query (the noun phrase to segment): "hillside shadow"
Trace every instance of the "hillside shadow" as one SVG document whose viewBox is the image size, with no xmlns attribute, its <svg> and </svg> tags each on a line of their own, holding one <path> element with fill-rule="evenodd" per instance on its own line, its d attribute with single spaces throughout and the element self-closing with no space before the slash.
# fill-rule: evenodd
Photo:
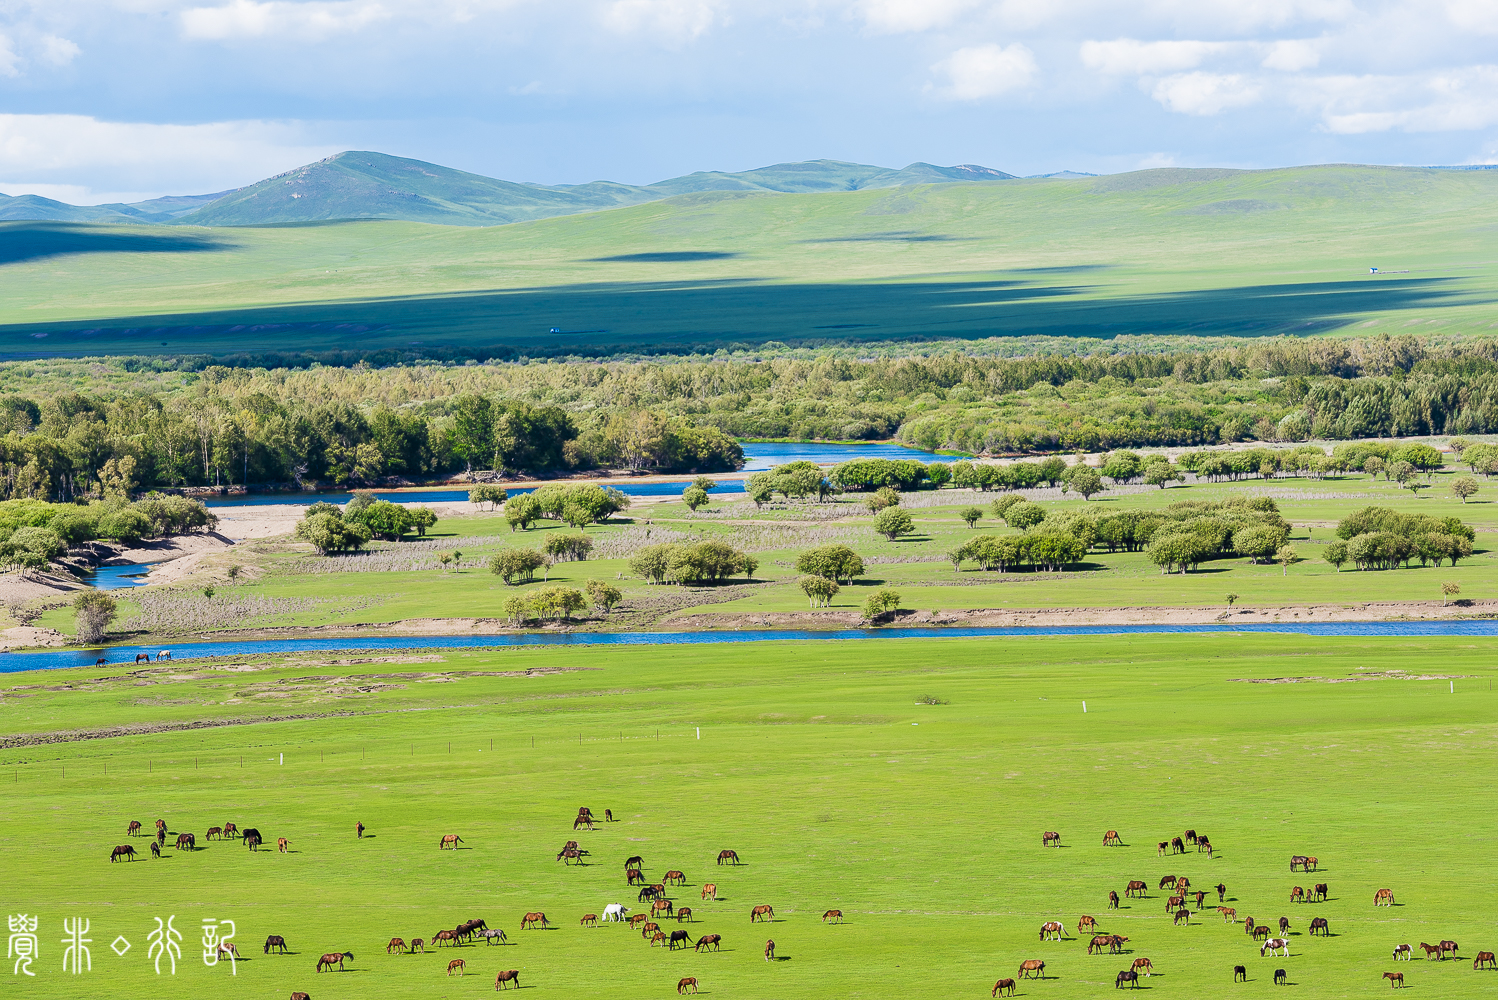
<svg viewBox="0 0 1498 1000">
<path fill-rule="evenodd" d="M 215 237 L 174 231 L 146 232 L 80 224 L 45 222 L 0 223 L 0 265 L 82 254 L 117 253 L 184 253 L 223 252 L 237 249 L 238 245 Z"/>
</svg>

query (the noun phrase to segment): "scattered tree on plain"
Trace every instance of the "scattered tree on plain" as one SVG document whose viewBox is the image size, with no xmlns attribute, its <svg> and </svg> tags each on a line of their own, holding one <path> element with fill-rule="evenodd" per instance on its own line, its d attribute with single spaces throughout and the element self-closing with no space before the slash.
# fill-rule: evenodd
<svg viewBox="0 0 1498 1000">
<path fill-rule="evenodd" d="M 1340 567 L 1348 561 L 1349 556 L 1347 543 L 1342 541 L 1336 541 L 1325 546 L 1323 550 L 1323 559 L 1329 564 L 1333 565 L 1336 570 L 1340 573 Z"/>
<path fill-rule="evenodd" d="M 585 590 L 593 606 L 602 609 L 605 614 L 609 614 L 615 606 L 619 604 L 623 596 L 619 588 L 609 583 L 589 578 L 585 585 Z"/>
<path fill-rule="evenodd" d="M 983 510 L 978 507 L 967 507 L 960 512 L 959 516 L 969 529 L 973 529 L 983 516 Z"/>
<path fill-rule="evenodd" d="M 866 598 L 862 610 L 863 618 L 872 621 L 899 608 L 901 597 L 898 591 L 887 588 L 882 588 Z"/>
<path fill-rule="evenodd" d="M 1097 471 L 1085 466 L 1074 466 L 1071 474 L 1061 487 L 1063 492 L 1072 492 L 1082 495 L 1085 500 L 1090 500 L 1091 496 L 1104 491 L 1105 487 Z"/>
<path fill-rule="evenodd" d="M 806 575 L 823 577 L 845 584 L 864 574 L 865 568 L 862 558 L 847 545 L 833 544 L 814 548 L 802 553 L 798 558 L 796 564 L 797 571 Z"/>
<path fill-rule="evenodd" d="M 814 608 L 828 606 L 835 595 L 839 592 L 840 588 L 836 581 L 820 576 L 808 575 L 800 578 L 799 587 L 808 598 L 810 606 Z"/>
<path fill-rule="evenodd" d="M 479 485 L 469 489 L 469 501 L 477 506 L 492 512 L 505 503 L 508 499 L 508 491 L 502 487 L 491 485 Z"/>
<path fill-rule="evenodd" d="M 1461 590 L 1459 583 L 1452 581 L 1444 581 L 1441 586 L 1443 597 L 1443 606 L 1447 606 L 1449 600 L 1456 597 L 1460 594 Z"/>
<path fill-rule="evenodd" d="M 709 502 L 709 496 L 706 490 L 698 486 L 694 485 L 685 489 L 682 495 L 683 502 L 692 513 Z"/>
<path fill-rule="evenodd" d="M 1463 503 L 1479 492 L 1479 487 L 1474 478 L 1464 476 L 1455 480 L 1451 486 L 1452 493 L 1460 498 Z"/>
<path fill-rule="evenodd" d="M 912 533 L 915 529 L 914 521 L 908 513 L 898 507 L 890 507 L 878 512 L 873 521 L 873 527 L 875 531 L 892 541 L 903 535 Z"/>
<path fill-rule="evenodd" d="M 505 584 L 513 586 L 533 581 L 535 572 L 547 564 L 546 557 L 537 551 L 524 549 L 507 549 L 491 557 L 489 564 L 491 572 L 501 577 Z"/>
<path fill-rule="evenodd" d="M 78 642 L 85 644 L 95 644 L 103 640 L 106 630 L 116 617 L 117 607 L 115 600 L 105 593 L 91 589 L 80 592 L 74 599 L 72 605 L 75 611 Z"/>
</svg>

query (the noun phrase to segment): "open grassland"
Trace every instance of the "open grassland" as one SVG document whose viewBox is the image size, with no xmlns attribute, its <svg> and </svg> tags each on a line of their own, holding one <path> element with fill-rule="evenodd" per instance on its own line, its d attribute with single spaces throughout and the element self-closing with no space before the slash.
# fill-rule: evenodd
<svg viewBox="0 0 1498 1000">
<path fill-rule="evenodd" d="M 1487 788 L 1498 730 L 1493 641 L 1198 635 L 1008 640 L 894 640 L 669 648 L 480 651 L 407 658 L 202 661 L 137 673 L 92 669 L 6 676 L 0 686 L 0 727 L 9 734 L 306 715 L 293 720 L 0 749 L 8 796 L 0 852 L 7 911 L 39 914 L 43 957 L 25 991 L 35 997 L 283 997 L 298 989 L 318 999 L 490 996 L 496 971 L 515 968 L 536 996 L 669 997 L 679 977 L 697 976 L 706 995 L 756 997 L 981 997 L 1028 958 L 1044 959 L 1047 979 L 1019 984 L 1025 997 L 1097 997 L 1134 958 L 1149 957 L 1158 973 L 1142 984 L 1161 996 L 1262 995 L 1283 967 L 1297 997 L 1340 998 L 1385 992 L 1381 974 L 1397 967 L 1422 997 L 1487 997 L 1497 973 L 1472 971 L 1471 955 L 1494 947 L 1495 809 Z M 578 919 L 615 901 L 638 907 L 622 876 L 623 859 L 639 853 L 652 880 L 680 868 L 688 883 L 671 894 L 696 912 L 690 935 L 722 934 L 722 953 L 666 953 L 623 927 L 579 928 Z M 1227 905 L 1262 922 L 1291 918 L 1290 958 L 1262 958 L 1242 928 L 1207 909 L 1175 927 L 1156 884 L 1166 874 L 1227 886 Z M 387 957 L 388 939 L 425 937 L 475 916 L 507 931 L 511 945 Z M 197 834 L 200 851 L 109 864 L 131 818 Z M 234 919 L 243 956 L 236 981 L 198 958 L 201 920 Z M 157 977 L 146 952 L 155 917 L 172 915 L 185 937 L 176 978 Z M 62 973 L 63 918 L 91 919 L 93 973 Z M 575 835 L 592 854 L 583 868 L 554 862 L 580 804 L 620 821 Z M 290 840 L 291 854 L 202 839 L 226 820 Z M 1075 924 L 1082 913 L 1129 939 L 1123 956 L 1088 956 Z M 1456 939 L 1465 961 L 1391 963 L 1393 945 Z M 1193 828 L 1210 836 L 1218 853 L 1157 858 L 1154 843 Z M 1143 879 L 1150 894 L 1107 912 L 1105 894 Z M 1290 904 L 1292 885 L 1330 884 L 1327 903 Z M 318 955 L 352 951 L 348 972 L 316 975 Z M 545 911 L 556 930 L 520 931 L 525 912 Z M 1319 873 L 1289 874 L 1291 854 L 1317 855 Z M 1044 920 L 1065 922 L 1067 941 L 1038 942 Z M 284 935 L 293 955 L 261 955 L 266 935 Z M 775 923 L 750 926 L 751 906 L 773 905 Z M 446 979 L 448 958 L 464 957 L 472 976 Z M 1306 934 L 1313 915 L 1329 919 L 1331 938 Z M 1374 909 L 1374 891 L 1388 887 L 1399 905 Z M 741 868 L 713 864 L 723 848 L 739 852 Z M 1041 848 L 1041 831 L 1061 831 L 1063 848 Z M 123 959 L 107 950 L 117 934 L 134 945 Z M 1107 829 L 1119 829 L 1126 847 L 1101 847 Z M 462 850 L 438 850 L 443 834 L 460 834 Z M 846 913 L 842 927 L 819 922 L 830 907 Z M 764 939 L 775 939 L 780 962 L 762 960 Z M 1250 983 L 1232 986 L 1235 964 L 1248 966 Z M 719 885 L 718 902 L 699 899 L 705 881 Z"/>
<path fill-rule="evenodd" d="M 385 222 L 218 229 L 13 223 L 0 226 L 0 263 L 9 279 L 0 290 L 0 350 L 10 355 L 426 349 L 448 348 L 543 354 L 807 341 L 1050 335 L 1313 333 L 1353 326 L 1444 333 L 1486 332 L 1497 288 L 1494 177 L 1489 173 L 1335 166 L 1252 172 L 1160 170 L 1102 178 L 934 186 L 819 194 L 693 194 L 624 209 L 482 229 Z M 1370 265 L 1405 273 L 1369 276 Z"/>
<path fill-rule="evenodd" d="M 573 530 L 545 521 L 530 531 L 511 532 L 501 516 L 484 514 L 440 520 L 427 539 L 378 545 L 370 554 L 321 557 L 289 540 L 250 542 L 215 557 L 189 582 L 151 589 L 160 597 L 116 590 L 122 609 L 116 631 L 155 630 L 164 635 L 250 627 L 359 625 L 422 618 L 501 618 L 506 597 L 557 584 L 580 588 L 590 579 L 609 581 L 624 590 L 625 602 L 612 617 L 594 616 L 585 628 L 642 628 L 676 617 L 672 628 L 691 623 L 678 614 L 808 611 L 794 564 L 799 553 L 820 544 L 848 544 L 866 560 L 866 575 L 833 597 L 830 611 L 856 611 L 874 588 L 895 587 L 909 610 L 1161 607 L 1227 607 L 1226 594 L 1236 594 L 1238 608 L 1381 602 L 1440 602 L 1442 582 L 1456 582 L 1466 600 L 1498 597 L 1498 508 L 1487 485 L 1465 505 L 1449 493 L 1457 472 L 1442 472 L 1419 497 L 1393 483 L 1359 474 L 1323 479 L 1292 478 L 1109 491 L 1086 501 L 1054 491 L 1031 491 L 1047 510 L 1155 509 L 1182 500 L 1268 495 L 1295 527 L 1290 541 L 1300 560 L 1289 566 L 1252 564 L 1245 558 L 1217 558 L 1188 573 L 1163 574 L 1141 553 L 1094 551 L 1069 572 L 985 573 L 969 561 L 957 572 L 944 556 L 975 534 L 1013 534 L 987 506 L 1002 494 L 944 490 L 905 495 L 917 531 L 892 542 L 873 532 L 866 509 L 850 494 L 830 503 L 778 504 L 759 509 L 736 493 L 720 496 L 694 515 L 677 501 L 636 505 L 626 522 L 588 528 L 598 558 L 556 564 L 532 583 L 510 588 L 485 568 L 491 555 L 508 547 L 540 548 L 548 536 Z M 1478 531 L 1474 555 L 1458 564 L 1379 571 L 1336 570 L 1321 558 L 1339 519 L 1368 505 L 1463 519 Z M 715 588 L 652 586 L 630 572 L 629 555 L 646 544 L 720 537 L 760 558 L 754 581 Z M 58 606 L 37 623 L 72 633 L 72 611 Z M 986 512 L 975 530 L 966 528 L 959 511 L 974 504 Z M 460 568 L 444 569 L 438 556 L 457 549 L 462 555 Z M 250 566 L 240 583 L 229 583 L 229 565 Z M 159 610 L 147 622 L 135 619 L 145 600 Z M 214 585 L 214 598 L 203 598 L 195 587 Z"/>
</svg>

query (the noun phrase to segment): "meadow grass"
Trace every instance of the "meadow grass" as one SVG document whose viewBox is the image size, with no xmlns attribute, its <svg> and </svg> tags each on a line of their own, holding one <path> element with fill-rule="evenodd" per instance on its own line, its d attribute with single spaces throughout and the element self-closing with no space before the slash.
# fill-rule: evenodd
<svg viewBox="0 0 1498 1000">
<path fill-rule="evenodd" d="M 1142 984 L 1166 997 L 1226 996 L 1235 963 L 1248 965 L 1255 995 L 1286 967 L 1297 996 L 1339 998 L 1383 991 L 1382 972 L 1398 967 L 1422 996 L 1478 997 L 1493 987 L 1469 955 L 1493 947 L 1494 807 L 1486 789 L 1498 725 L 1491 640 L 1136 635 L 1014 640 L 886 640 L 677 648 L 477 650 L 406 663 L 232 658 L 135 673 L 91 668 L 5 676 L 0 694 L 5 734 L 309 715 L 302 719 L 0 749 L 0 776 L 9 783 L 0 852 L 7 911 L 40 914 L 43 962 L 25 990 L 38 997 L 234 996 L 449 997 L 492 994 L 494 972 L 514 967 L 539 996 L 664 996 L 687 974 L 718 996 L 980 997 L 1027 958 L 1044 958 L 1049 979 L 1020 984 L 1026 996 L 1096 997 L 1134 957 L 1150 957 L 1159 973 Z M 640 853 L 651 876 L 683 869 L 691 935 L 723 934 L 722 954 L 666 953 L 620 927 L 578 928 L 578 917 L 616 901 L 636 906 L 620 866 Z M 1223 881 L 1240 917 L 1293 921 L 1291 958 L 1262 958 L 1242 930 L 1205 909 L 1189 927 L 1172 926 L 1156 885 L 1162 874 L 1187 875 L 1198 889 Z M 289 855 L 212 841 L 196 853 L 110 865 L 129 819 L 156 820 L 198 834 L 227 820 L 291 840 Z M 506 930 L 511 947 L 455 949 L 475 974 L 446 979 L 447 953 L 387 958 L 388 939 L 422 937 L 475 916 Z M 234 919 L 245 958 L 234 984 L 195 956 L 202 918 Z M 167 984 L 144 955 L 154 917 L 174 914 L 186 961 Z M 75 978 L 60 972 L 63 917 L 92 919 L 94 973 Z M 593 855 L 581 869 L 553 861 L 580 804 L 622 820 L 576 836 Z M 1088 956 L 1074 929 L 1082 912 L 1131 940 L 1123 957 Z M 1456 939 L 1467 961 L 1390 963 L 1393 944 Z M 1211 836 L 1217 854 L 1156 858 L 1155 843 L 1192 827 Z M 1107 913 L 1104 895 L 1136 877 L 1150 884 L 1149 897 Z M 1291 906 L 1290 886 L 1329 882 L 1329 903 Z M 315 975 L 318 954 L 353 951 L 350 972 Z M 285 935 L 295 955 L 262 957 L 258 946 L 269 933 Z M 520 932 L 518 918 L 544 910 L 558 929 Z M 1318 855 L 1321 872 L 1290 875 L 1290 854 Z M 1039 943 L 1041 921 L 1065 922 L 1070 940 Z M 1450 679 L 1371 679 L 1382 671 L 1459 675 Z M 750 927 L 749 908 L 773 904 L 777 922 Z M 1328 917 L 1332 938 L 1307 937 L 1311 916 Z M 118 933 L 135 945 L 123 960 L 105 950 Z M 1391 887 L 1399 906 L 1374 910 L 1373 893 Z M 721 848 L 739 851 L 742 868 L 715 866 Z M 1040 832 L 1060 830 L 1064 848 L 1042 849 Z M 445 833 L 462 835 L 463 851 L 437 850 Z M 844 910 L 844 927 L 819 923 L 827 908 Z M 1108 828 L 1120 830 L 1127 847 L 1100 846 Z M 702 882 L 718 883 L 719 902 L 699 900 Z M 1325 679 L 1291 684 L 1245 683 L 1286 676 Z M 762 961 L 767 936 L 785 961 Z"/>
</svg>

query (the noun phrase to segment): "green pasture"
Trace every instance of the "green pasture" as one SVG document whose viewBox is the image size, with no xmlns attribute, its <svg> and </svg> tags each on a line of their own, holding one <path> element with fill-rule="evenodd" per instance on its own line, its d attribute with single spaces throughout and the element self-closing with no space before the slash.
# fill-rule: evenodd
<svg viewBox="0 0 1498 1000">
<path fill-rule="evenodd" d="M 1494 177 L 1486 173 L 1327 165 L 1267 171 L 1156 170 L 1103 178 L 941 185 L 817 194 L 697 193 L 626 208 L 489 228 L 449 227 L 402 222 L 359 222 L 232 228 L 102 226 L 44 223 L 0 224 L 0 351 L 9 356 L 463 349 L 542 354 L 729 347 L 748 344 L 1054 335 L 1318 333 L 1333 330 L 1487 332 L 1496 296 Z"/>
<path fill-rule="evenodd" d="M 1294 997 L 1381 996 L 1383 972 L 1399 968 L 1420 997 L 1485 997 L 1495 974 L 1472 971 L 1471 955 L 1494 948 L 1495 808 L 1487 789 L 1498 722 L 1493 639 L 1335 639 L 1285 635 L 1154 635 L 1005 640 L 917 640 L 454 652 L 341 664 L 339 655 L 185 662 L 148 672 L 91 668 L 0 677 L 0 779 L 8 783 L 0 857 L 6 911 L 40 916 L 39 974 L 11 991 L 37 997 L 285 997 L 297 989 L 319 1000 L 491 996 L 496 971 L 515 968 L 536 997 L 669 997 L 683 975 L 718 997 L 981 997 L 1028 958 L 1045 960 L 1047 979 L 1019 984 L 1025 997 L 1110 996 L 1115 973 L 1139 956 L 1152 959 L 1151 996 L 1267 995 L 1274 968 L 1286 968 Z M 690 935 L 722 934 L 721 954 L 665 953 L 623 927 L 579 928 L 578 917 L 616 901 L 636 906 L 620 869 L 636 853 L 653 879 L 679 867 L 688 884 L 672 894 L 696 912 Z M 1225 925 L 1209 905 L 1186 927 L 1172 925 L 1156 883 L 1170 873 L 1205 889 L 1221 880 L 1239 917 L 1292 920 L 1291 957 L 1262 959 L 1240 924 Z M 512 944 L 396 957 L 383 953 L 390 937 L 424 937 L 475 916 L 505 930 Z M 196 833 L 202 850 L 110 865 L 130 819 Z M 244 958 L 235 980 L 198 958 L 202 919 L 233 919 Z M 177 977 L 156 976 L 146 952 L 155 917 L 171 915 L 185 934 Z M 554 861 L 580 804 L 620 821 L 576 836 L 592 854 L 585 868 Z M 62 972 L 63 918 L 91 919 L 93 972 Z M 1130 939 L 1124 956 L 1088 956 L 1074 929 L 1083 912 Z M 291 840 L 289 855 L 201 838 L 226 820 Z M 1392 946 L 1454 938 L 1464 961 L 1391 963 Z M 1218 852 L 1158 859 L 1154 843 L 1193 828 L 1210 836 Z M 1107 912 L 1105 894 L 1144 879 L 1149 897 Z M 80 729 L 105 738 L 18 745 L 17 736 Z M 1328 903 L 1289 904 L 1291 886 L 1329 883 Z M 348 972 L 315 974 L 318 955 L 353 951 Z M 555 930 L 519 931 L 526 911 L 546 911 Z M 1319 873 L 1289 874 L 1291 854 L 1316 854 Z M 294 955 L 262 956 L 266 934 L 284 935 Z M 149 733 L 140 730 L 207 720 L 247 724 Z M 1068 940 L 1040 943 L 1040 923 L 1064 921 Z M 751 906 L 774 905 L 776 923 L 750 926 Z M 1308 937 L 1311 916 L 1327 917 L 1333 937 Z M 1374 890 L 1392 888 L 1398 906 L 1374 909 Z M 451 956 L 468 961 L 470 977 L 443 975 Z M 742 868 L 713 864 L 724 847 L 740 853 Z M 1041 831 L 1061 831 L 1064 848 L 1041 848 Z M 1107 829 L 1119 829 L 1127 847 L 1101 847 Z M 133 944 L 123 959 L 107 950 L 118 934 Z M 462 836 L 462 851 L 437 849 L 446 833 Z M 821 924 L 826 909 L 844 910 L 846 925 Z M 764 939 L 775 939 L 780 962 L 762 960 Z M 719 902 L 700 900 L 703 882 L 718 884 Z M 1234 964 L 1248 966 L 1248 984 L 1232 985 Z"/>
</svg>

